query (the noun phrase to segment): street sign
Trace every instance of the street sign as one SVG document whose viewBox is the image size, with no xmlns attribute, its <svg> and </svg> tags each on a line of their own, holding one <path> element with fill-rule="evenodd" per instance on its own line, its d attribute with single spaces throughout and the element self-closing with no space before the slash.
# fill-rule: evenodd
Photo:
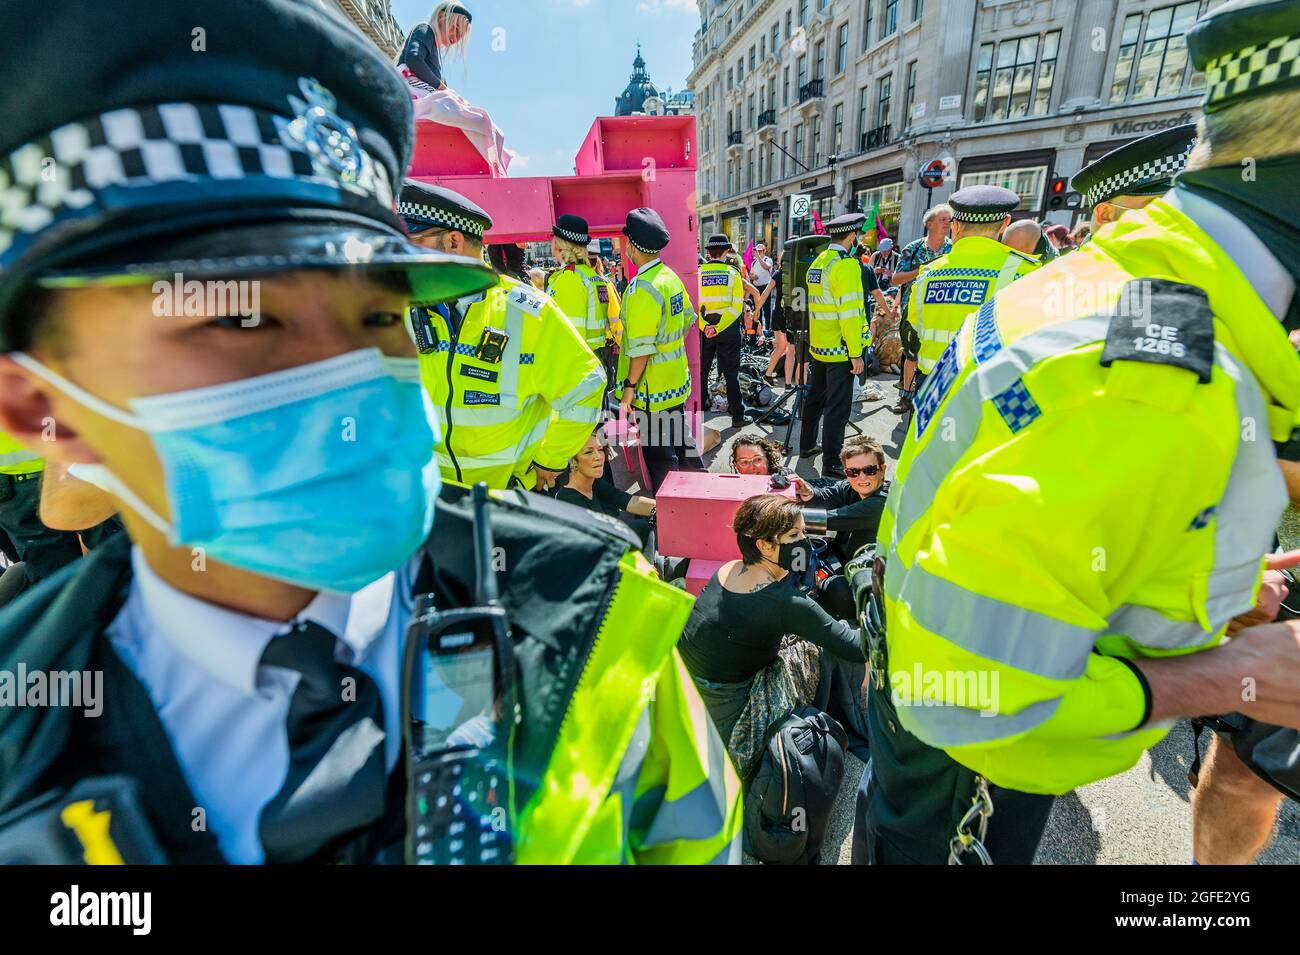
<svg viewBox="0 0 1300 955">
<path fill-rule="evenodd" d="M 920 185 L 928 189 L 939 188 L 944 180 L 945 165 L 943 159 L 934 159 L 922 165 L 919 175 Z"/>
<path fill-rule="evenodd" d="M 805 218 L 810 214 L 811 208 L 811 194 L 795 194 L 790 197 L 790 215 L 792 219 L 800 219 Z"/>
</svg>

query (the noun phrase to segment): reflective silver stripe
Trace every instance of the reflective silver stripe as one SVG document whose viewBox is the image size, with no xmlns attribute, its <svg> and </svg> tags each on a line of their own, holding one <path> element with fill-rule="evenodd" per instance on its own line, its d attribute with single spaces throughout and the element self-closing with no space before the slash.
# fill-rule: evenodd
<svg viewBox="0 0 1300 955">
<path fill-rule="evenodd" d="M 1231 250 L 1230 259 L 1278 321 L 1285 317 L 1296 291 L 1296 280 L 1253 231 L 1229 212 L 1209 200 L 1182 188 L 1175 187 L 1160 200 L 1188 217 L 1226 253 Z"/>
<path fill-rule="evenodd" d="M 599 404 L 585 404 L 592 396 L 603 392 L 606 382 L 604 369 L 598 367 L 591 370 L 566 394 L 552 403 L 552 408 L 563 421 L 595 424 L 599 417 L 600 411 Z"/>
<path fill-rule="evenodd" d="M 636 788 L 651 740 L 651 726 L 648 706 L 643 710 L 618 768 L 607 799 L 618 798 L 622 818 L 623 856 L 624 862 L 630 861 L 629 838 Z"/>
<path fill-rule="evenodd" d="M 656 343 L 661 345 L 670 344 L 681 341 L 685 336 L 685 328 L 683 327 L 671 333 L 666 332 L 656 339 Z"/>
<path fill-rule="evenodd" d="M 1137 605 L 1123 605 L 1110 615 L 1108 622 L 1108 632 L 1118 634 L 1129 638 L 1139 645 L 1155 649 L 1182 649 L 1200 646 L 1210 643 L 1215 639 L 1215 633 L 1205 630 L 1196 621 L 1178 621 L 1169 619 L 1155 609 Z"/>
<path fill-rule="evenodd" d="M 725 828 L 729 806 L 726 784 L 729 758 L 718 733 L 711 720 L 707 720 L 706 777 L 698 786 L 674 800 L 664 800 L 665 787 L 655 787 L 643 794 L 634 807 L 634 825 L 640 820 L 644 826 L 652 812 L 653 818 L 641 842 L 642 849 L 684 840 L 704 840 L 718 836 Z"/>
<path fill-rule="evenodd" d="M 501 407 L 518 406 L 520 364 L 520 353 L 522 345 L 524 320 L 524 310 L 507 297 L 505 315 L 505 329 L 508 339 L 500 364 L 500 385 Z"/>
<path fill-rule="evenodd" d="M 1239 428 L 1239 439 L 1227 486 L 1218 506 L 1215 520 L 1214 567 L 1209 576 L 1207 591 L 1207 614 L 1215 630 L 1253 605 L 1252 593 L 1261 568 L 1261 556 L 1270 550 L 1274 530 L 1287 502 L 1285 485 L 1276 461 L 1272 443 L 1267 436 L 1267 411 L 1264 398 L 1254 377 L 1223 345 L 1215 343 L 1216 364 L 1234 380 L 1238 421 L 1255 421 L 1256 430 L 1247 441 L 1245 428 Z"/>
<path fill-rule="evenodd" d="M 23 464 L 40 459 L 40 455 L 27 450 L 22 450 L 0 455 L 0 467 Z"/>
<path fill-rule="evenodd" d="M 672 361 L 676 360 L 685 354 L 684 346 L 680 346 L 667 352 L 656 352 L 650 355 L 649 364 L 655 364 Z"/>
<path fill-rule="evenodd" d="M 1010 284 L 1014 280 L 1021 265 L 1025 260 L 1015 253 L 1010 253 L 1001 268 L 989 296 L 990 297 Z"/>
<path fill-rule="evenodd" d="M 650 281 L 644 281 L 639 278 L 633 280 L 632 286 L 628 290 L 628 298 L 636 291 L 646 291 L 662 310 L 665 305 L 665 301 L 663 297 L 656 287 Z"/>
<path fill-rule="evenodd" d="M 924 340 L 942 342 L 946 345 L 952 338 L 956 337 L 959 330 L 935 329 L 926 328 L 924 329 L 919 329 L 919 337 Z"/>
<path fill-rule="evenodd" d="M 1061 696 L 1031 704 L 1016 714 L 987 714 L 983 711 L 961 707 L 941 705 L 901 704 L 895 701 L 896 710 L 904 727 L 929 745 L 940 748 L 946 748 L 991 742 L 1026 733 L 1050 719 L 1060 705 Z"/>
<path fill-rule="evenodd" d="M 1084 674 L 1088 657 L 1101 631 L 1067 623 L 1053 617 L 978 594 L 914 565 L 886 575 L 886 589 L 890 597 L 906 604 L 911 615 L 921 627 L 975 656 L 1054 680 L 1072 680 Z"/>
<path fill-rule="evenodd" d="M 984 401 L 1006 389 L 1038 361 L 1104 339 L 1109 323 L 1106 316 L 1093 316 L 1057 324 L 1032 333 L 1003 348 L 972 371 L 945 400 L 935 417 L 955 419 L 957 426 L 953 440 L 933 439 L 919 449 L 910 467 L 905 481 L 895 483 L 891 498 L 897 494 L 897 519 L 893 525 L 892 550 L 930 505 L 939 486 L 974 442 L 982 419 Z"/>
</svg>

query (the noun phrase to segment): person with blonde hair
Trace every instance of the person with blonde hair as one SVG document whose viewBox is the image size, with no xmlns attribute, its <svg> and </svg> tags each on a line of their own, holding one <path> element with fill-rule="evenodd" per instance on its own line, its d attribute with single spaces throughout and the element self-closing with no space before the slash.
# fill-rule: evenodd
<svg viewBox="0 0 1300 955">
<path fill-rule="evenodd" d="M 448 51 L 463 62 L 472 24 L 472 15 L 462 3 L 446 0 L 435 7 L 428 21 L 418 24 L 407 38 L 399 64 L 406 67 L 415 78 L 428 85 L 431 91 L 446 89 L 442 69 L 442 50 Z"/>
<path fill-rule="evenodd" d="M 603 360 L 610 321 L 620 316 L 620 301 L 612 283 L 593 268 L 589 260 L 590 233 L 587 221 L 577 215 L 560 215 L 552 229 L 552 254 L 560 267 L 548 277 L 546 289 L 584 339 L 592 352 Z"/>
</svg>

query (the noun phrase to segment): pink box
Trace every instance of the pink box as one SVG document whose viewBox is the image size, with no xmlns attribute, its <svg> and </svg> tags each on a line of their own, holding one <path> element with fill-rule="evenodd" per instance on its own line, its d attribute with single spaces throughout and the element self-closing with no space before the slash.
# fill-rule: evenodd
<svg viewBox="0 0 1300 955">
<path fill-rule="evenodd" d="M 667 475 L 656 496 L 657 551 L 671 556 L 723 561 L 738 559 L 740 555 L 731 522 L 740 504 L 754 495 L 777 493 L 795 500 L 794 485 L 781 490 L 773 488 L 769 476 L 677 471 Z"/>
<path fill-rule="evenodd" d="M 725 561 L 696 558 L 690 561 L 685 579 L 687 592 L 697 597 L 715 573 L 727 562 Z"/>
</svg>

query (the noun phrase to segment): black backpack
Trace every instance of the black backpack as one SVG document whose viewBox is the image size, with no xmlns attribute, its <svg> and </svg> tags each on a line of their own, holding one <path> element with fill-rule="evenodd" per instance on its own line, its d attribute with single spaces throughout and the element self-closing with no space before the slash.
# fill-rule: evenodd
<svg viewBox="0 0 1300 955">
<path fill-rule="evenodd" d="M 768 730 L 768 745 L 751 779 L 744 805 L 744 849 L 761 862 L 772 864 L 816 864 L 834 803 L 844 776 L 844 750 L 847 742 L 846 733 L 837 721 L 814 706 L 804 706 L 775 722 Z"/>
</svg>

